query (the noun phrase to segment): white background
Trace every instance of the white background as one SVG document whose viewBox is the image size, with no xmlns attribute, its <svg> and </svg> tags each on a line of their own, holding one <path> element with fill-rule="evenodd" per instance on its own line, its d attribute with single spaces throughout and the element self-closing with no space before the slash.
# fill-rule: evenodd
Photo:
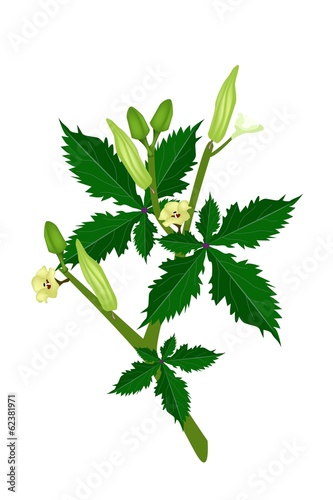
<svg viewBox="0 0 333 500">
<path fill-rule="evenodd" d="M 7 498 L 6 392 L 16 391 L 18 400 L 18 485 L 16 498 L 37 500 L 181 498 L 220 500 L 332 498 L 332 286 L 332 121 L 331 14 L 329 2 L 244 0 L 170 0 L 162 3 L 151 0 L 114 2 L 72 0 L 53 3 L 53 11 L 43 15 L 42 1 L 1 1 L 1 135 L 2 141 L 0 243 L 1 275 L 1 373 L 0 466 L 1 498 Z M 209 457 L 205 465 L 198 460 L 180 429 L 169 417 L 162 419 L 152 389 L 129 398 L 107 394 L 122 372 L 136 359 L 135 353 L 111 327 L 91 309 L 82 296 L 69 285 L 62 287 L 57 299 L 38 305 L 31 287 L 31 278 L 42 265 L 57 266 L 43 241 L 44 220 L 56 221 L 65 236 L 94 213 L 115 209 L 110 200 L 103 202 L 86 194 L 85 187 L 72 180 L 62 156 L 59 118 L 72 129 L 78 124 L 84 133 L 105 136 L 104 118 L 109 117 L 124 127 L 128 99 L 149 118 L 163 99 L 174 99 L 173 127 L 193 125 L 204 118 L 197 154 L 203 151 L 215 98 L 222 82 L 235 64 L 239 64 L 237 112 L 247 113 L 264 125 L 266 130 L 250 145 L 251 136 L 242 136 L 211 162 L 203 194 L 211 191 L 223 210 L 237 200 L 242 207 L 257 196 L 273 198 L 302 196 L 287 227 L 276 238 L 254 250 L 235 249 L 236 256 L 260 265 L 264 276 L 275 285 L 282 308 L 280 327 L 282 347 L 267 332 L 264 339 L 255 329 L 234 322 L 224 302 L 217 307 L 208 299 L 209 264 L 201 296 L 186 313 L 163 326 L 162 341 L 176 331 L 179 342 L 198 343 L 226 354 L 208 371 L 186 376 L 192 399 L 192 414 L 209 440 Z M 121 259 L 113 252 L 104 265 L 118 296 L 120 314 L 134 327 L 139 326 L 147 300 L 147 287 L 158 274 L 158 263 L 168 255 L 157 245 L 147 267 L 134 252 L 133 244 Z M 61 332 L 69 344 L 36 366 L 36 357 L 50 352 L 51 336 Z M 106 479 L 95 475 L 98 464 L 115 462 Z M 140 437 L 133 437 L 139 427 Z"/>
</svg>

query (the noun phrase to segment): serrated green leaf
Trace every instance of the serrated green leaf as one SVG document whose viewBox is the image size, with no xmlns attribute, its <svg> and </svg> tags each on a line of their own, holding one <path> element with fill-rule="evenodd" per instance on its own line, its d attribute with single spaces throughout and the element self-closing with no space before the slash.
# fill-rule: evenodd
<svg viewBox="0 0 333 500">
<path fill-rule="evenodd" d="M 243 322 L 258 327 L 262 334 L 265 330 L 271 332 L 274 337 L 280 342 L 277 330 L 279 326 L 276 319 L 281 317 L 276 310 L 280 309 L 274 297 L 276 295 L 272 290 L 268 281 L 260 276 L 261 270 L 256 266 L 245 261 L 240 262 L 236 262 L 231 254 L 225 254 L 211 247 L 208 251 L 208 257 L 212 264 L 212 276 L 210 282 L 212 286 L 210 292 L 215 303 L 218 304 L 224 297 L 230 308 L 230 314 L 235 314 L 236 322 L 240 318 Z"/>
<path fill-rule="evenodd" d="M 114 216 L 107 212 L 105 214 L 99 213 L 92 216 L 93 220 L 82 224 L 79 228 L 75 230 L 73 235 L 69 238 L 67 247 L 65 253 L 65 262 L 73 264 L 73 268 L 78 262 L 77 253 L 75 243 L 76 239 L 79 239 L 89 255 L 98 262 L 104 259 L 114 248 L 119 256 L 124 253 L 128 247 L 128 243 L 131 239 L 131 232 L 135 223 L 138 222 L 141 215 L 140 212 L 128 212 L 130 213 L 121 212 Z"/>
<path fill-rule="evenodd" d="M 172 233 L 166 236 L 159 239 L 160 244 L 166 249 L 174 253 L 183 253 L 184 255 L 194 250 L 198 250 L 198 249 L 202 248 L 203 244 L 196 239 L 194 235 L 189 232 L 185 232 L 184 234 Z"/>
<path fill-rule="evenodd" d="M 144 259 L 146 261 L 154 245 L 155 240 L 154 236 L 157 232 L 157 228 L 149 219 L 147 214 L 142 213 L 139 222 L 136 226 L 133 232 L 134 237 L 134 241 L 135 247 L 137 251 Z"/>
<path fill-rule="evenodd" d="M 176 348 L 176 339 L 175 335 L 174 335 L 169 338 L 169 339 L 165 341 L 164 345 L 162 346 L 160 350 L 161 354 L 161 358 L 164 359 L 172 355 Z"/>
<path fill-rule="evenodd" d="M 173 260 L 168 260 L 159 267 L 165 272 L 161 278 L 157 280 L 150 286 L 149 303 L 146 310 L 147 316 L 141 326 L 158 321 L 162 322 L 166 319 L 173 318 L 177 312 L 179 314 L 190 305 L 191 297 L 197 297 L 200 292 L 201 281 L 199 277 L 200 273 L 204 271 L 204 266 L 205 252 L 197 252 L 189 257 L 177 257 Z"/>
<path fill-rule="evenodd" d="M 115 386 L 115 389 L 108 394 L 115 393 L 125 395 L 134 394 L 141 391 L 143 388 L 147 388 L 151 384 L 153 376 L 155 375 L 160 365 L 161 364 L 157 364 L 153 365 L 143 362 L 134 362 L 132 365 L 133 369 L 124 372 Z"/>
<path fill-rule="evenodd" d="M 196 227 L 202 236 L 203 236 L 204 242 L 209 242 L 214 232 L 218 230 L 220 226 L 220 214 L 218 206 L 215 200 L 209 194 L 209 197 L 202 208 L 199 212 L 199 220 L 196 224 Z"/>
<path fill-rule="evenodd" d="M 113 145 L 108 145 L 107 139 L 103 142 L 101 139 L 84 135 L 79 128 L 77 132 L 70 131 L 64 124 L 60 122 L 65 134 L 63 138 L 66 144 L 63 149 L 66 153 L 64 156 L 67 162 L 72 166 L 71 171 L 79 182 L 89 186 L 88 193 L 93 196 L 102 198 L 102 200 L 114 198 L 116 204 L 120 205 L 124 204 L 134 208 L 142 208 L 142 202 L 140 197 L 136 191 L 135 184 L 117 155 L 114 151 Z"/>
<path fill-rule="evenodd" d="M 137 351 L 141 358 L 148 363 L 157 362 L 159 361 L 159 358 L 156 351 L 148 348 L 138 348 Z"/>
<path fill-rule="evenodd" d="M 184 371 L 188 372 L 195 371 L 199 371 L 204 369 L 212 365 L 222 354 L 216 353 L 200 346 L 196 346 L 192 348 L 188 348 L 188 344 L 184 344 L 170 357 L 166 359 L 163 358 L 165 362 L 173 366 L 178 367 Z"/>
<path fill-rule="evenodd" d="M 278 200 L 259 199 L 259 196 L 255 201 L 251 201 L 249 206 L 240 210 L 237 203 L 231 206 L 223 220 L 220 230 L 211 238 L 211 243 L 215 245 L 224 245 L 230 247 L 237 244 L 244 248 L 245 247 L 253 248 L 259 245 L 260 241 L 268 240 L 280 232 L 278 231 L 287 224 L 287 220 L 291 218 L 291 213 L 299 197 L 295 198 L 290 201 L 285 201 L 284 197 Z"/>
<path fill-rule="evenodd" d="M 164 364 L 161 364 L 161 375 L 158 380 L 155 389 L 155 396 L 161 395 L 163 408 L 167 410 L 181 425 L 183 427 L 186 419 L 190 411 L 190 396 L 186 389 L 188 385 L 181 378 L 176 376 L 173 371 Z"/>
<path fill-rule="evenodd" d="M 167 196 L 173 197 L 177 193 L 181 193 L 189 184 L 182 179 L 185 175 L 192 170 L 192 167 L 196 164 L 195 160 L 196 154 L 196 143 L 198 139 L 196 134 L 201 122 L 192 127 L 188 127 L 184 131 L 181 127 L 177 132 L 172 132 L 167 138 L 162 140 L 155 152 L 156 175 L 158 196 L 161 198 Z"/>
</svg>

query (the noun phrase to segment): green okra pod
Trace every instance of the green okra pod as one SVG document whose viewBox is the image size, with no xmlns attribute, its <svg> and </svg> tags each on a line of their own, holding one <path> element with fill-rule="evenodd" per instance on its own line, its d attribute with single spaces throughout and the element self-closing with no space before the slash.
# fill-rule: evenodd
<svg viewBox="0 0 333 500">
<path fill-rule="evenodd" d="M 143 189 L 147 189 L 152 183 L 152 178 L 146 168 L 140 157 L 136 147 L 128 135 L 111 120 L 107 119 L 107 122 L 114 136 L 116 152 L 130 175 L 136 184 Z"/>
<path fill-rule="evenodd" d="M 239 66 L 235 66 L 223 84 L 220 90 L 216 100 L 214 114 L 208 134 L 209 138 L 216 143 L 220 143 L 226 133 L 228 127 L 233 113 L 236 102 L 236 91 L 235 84 Z"/>
<path fill-rule="evenodd" d="M 100 264 L 88 255 L 81 242 L 77 238 L 76 242 L 76 246 L 78 254 L 78 260 L 83 274 L 86 280 L 93 290 L 102 307 L 106 311 L 112 311 L 117 309 L 117 299 L 107 278 Z"/>
</svg>

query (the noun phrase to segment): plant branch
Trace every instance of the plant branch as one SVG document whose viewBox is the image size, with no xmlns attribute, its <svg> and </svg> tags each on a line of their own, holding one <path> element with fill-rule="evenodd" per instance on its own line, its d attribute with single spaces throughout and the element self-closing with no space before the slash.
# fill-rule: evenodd
<svg viewBox="0 0 333 500">
<path fill-rule="evenodd" d="M 217 149 L 213 152 L 212 152 L 211 156 L 214 156 L 224 149 L 231 141 L 232 139 L 232 137 L 231 137 Z"/>
<path fill-rule="evenodd" d="M 135 350 L 141 347 L 148 347 L 155 350 L 157 347 L 158 337 L 161 326 L 160 322 L 149 324 L 144 339 L 140 336 L 118 316 L 112 312 L 108 312 L 103 310 L 96 296 L 89 290 L 78 280 L 73 275 L 67 271 L 60 269 L 62 273 L 90 302 L 95 307 L 100 311 L 103 315 L 119 332 L 129 343 Z M 208 450 L 208 444 L 207 440 L 191 416 L 189 415 L 186 419 L 183 430 L 199 459 L 204 462 L 207 460 Z"/>
<path fill-rule="evenodd" d="M 110 322 L 129 343 L 133 348 L 137 349 L 143 347 L 143 338 L 139 335 L 125 322 L 118 316 L 114 312 L 106 311 L 101 307 L 100 303 L 95 295 L 70 273 L 66 271 L 59 269 L 69 281 L 90 301 L 93 306 L 97 308 L 102 315 Z"/>
<path fill-rule="evenodd" d="M 208 455 L 208 442 L 206 438 L 192 417 L 188 415 L 184 423 L 183 430 L 194 451 L 198 457 L 202 462 L 206 462 Z M 160 369 L 155 376 L 156 380 L 158 380 L 161 374 Z"/>
<path fill-rule="evenodd" d="M 157 188 L 156 178 L 155 163 L 154 151 L 152 155 L 148 155 L 148 171 L 152 178 L 152 182 L 150 191 L 153 210 L 157 221 L 159 224 L 167 234 L 170 234 L 174 231 L 169 227 L 165 227 L 159 219 L 161 211 L 159 203 Z"/>
<path fill-rule="evenodd" d="M 191 225 L 195 211 L 196 206 L 202 185 L 203 181 L 211 156 L 213 148 L 213 143 L 211 140 L 206 146 L 202 156 L 194 183 L 190 200 L 189 205 L 191 208 L 192 212 L 189 219 L 185 222 L 183 232 L 190 230 Z"/>
<path fill-rule="evenodd" d="M 65 283 L 70 281 L 67 277 L 67 279 L 61 281 L 56 278 L 55 279 L 55 280 L 58 284 L 60 286 Z"/>
<path fill-rule="evenodd" d="M 231 136 L 226 142 L 221 145 L 218 149 L 213 152 L 213 141 L 209 141 L 203 153 L 199 166 L 193 187 L 189 205 L 191 208 L 192 212 L 189 220 L 185 222 L 184 226 L 183 233 L 190 230 L 191 225 L 195 211 L 196 206 L 208 165 L 211 157 L 217 154 L 229 144 L 232 139 Z"/>
<path fill-rule="evenodd" d="M 158 344 L 159 335 L 161 327 L 161 323 L 158 321 L 154 323 L 149 323 L 146 332 L 144 336 L 143 341 L 144 346 L 149 348 L 150 349 L 157 350 Z"/>
</svg>

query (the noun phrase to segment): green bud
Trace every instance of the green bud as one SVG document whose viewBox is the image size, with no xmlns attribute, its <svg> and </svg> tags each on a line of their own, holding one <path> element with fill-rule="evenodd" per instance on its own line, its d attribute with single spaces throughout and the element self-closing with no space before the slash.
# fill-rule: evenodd
<svg viewBox="0 0 333 500">
<path fill-rule="evenodd" d="M 104 311 L 112 311 L 117 309 L 117 299 L 105 274 L 100 264 L 90 257 L 79 240 L 77 238 L 76 243 L 76 247 L 78 254 L 79 263 L 83 274 L 87 282 L 92 288 Z"/>
<path fill-rule="evenodd" d="M 58 228 L 53 222 L 47 221 L 44 227 L 44 238 L 49 252 L 53 253 L 58 255 L 63 253 L 66 248 L 67 244 L 63 237 Z"/>
<path fill-rule="evenodd" d="M 149 132 L 149 127 L 145 119 L 141 113 L 133 107 L 129 107 L 127 114 L 127 119 L 131 134 L 131 137 L 140 141 L 146 138 Z"/>
<path fill-rule="evenodd" d="M 150 123 L 152 127 L 156 132 L 160 133 L 168 130 L 170 125 L 173 114 L 173 108 L 172 101 L 169 99 L 162 102 L 157 109 Z"/>
<path fill-rule="evenodd" d="M 223 84 L 217 97 L 212 122 L 208 134 L 209 138 L 216 143 L 220 143 L 225 135 L 232 116 L 236 102 L 236 91 L 235 84 L 239 66 L 235 66 Z"/>
<path fill-rule="evenodd" d="M 130 175 L 136 184 L 143 189 L 146 189 L 152 183 L 152 179 L 140 157 L 136 147 L 128 135 L 111 120 L 107 119 L 107 122 L 114 136 L 116 152 Z"/>
</svg>

